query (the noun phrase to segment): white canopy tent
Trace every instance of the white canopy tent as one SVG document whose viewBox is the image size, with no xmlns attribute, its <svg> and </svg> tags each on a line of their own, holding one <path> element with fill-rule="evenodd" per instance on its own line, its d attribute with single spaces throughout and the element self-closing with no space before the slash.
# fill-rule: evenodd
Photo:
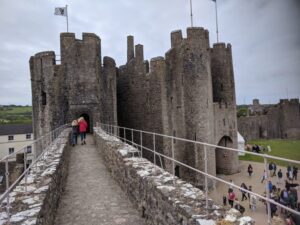
<svg viewBox="0 0 300 225">
<path fill-rule="evenodd" d="M 238 132 L 237 133 L 238 148 L 238 149 L 244 151 L 245 151 L 245 140 L 242 135 Z M 246 154 L 242 152 L 239 152 L 239 155 L 243 155 L 242 156 Z"/>
</svg>

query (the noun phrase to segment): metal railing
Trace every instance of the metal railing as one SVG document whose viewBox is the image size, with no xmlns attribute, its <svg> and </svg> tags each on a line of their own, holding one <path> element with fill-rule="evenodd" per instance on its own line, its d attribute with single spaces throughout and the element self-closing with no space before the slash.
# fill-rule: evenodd
<svg viewBox="0 0 300 225">
<path fill-rule="evenodd" d="M 10 222 L 10 207 L 11 209 L 10 200 L 10 194 L 13 190 L 20 182 L 24 177 L 24 192 L 27 193 L 27 177 L 30 171 L 35 167 L 35 171 L 38 171 L 38 163 L 42 160 L 44 161 L 48 152 L 50 151 L 50 144 L 54 142 L 59 136 L 68 126 L 68 124 L 61 126 L 35 140 L 30 143 L 33 147 L 32 150 L 34 154 L 31 164 L 28 163 L 27 154 L 28 156 L 27 149 L 28 144 L 13 153 L 6 156 L 0 160 L 0 162 L 5 163 L 5 173 L 6 191 L 0 196 L 0 200 L 1 208 L 5 207 L 7 215 L 7 222 Z M 10 181 L 9 174 L 10 176 L 9 167 L 9 160 L 13 158 L 17 158 L 17 154 L 23 154 L 24 159 L 23 161 L 24 165 L 24 169 L 22 174 L 11 184 L 9 183 Z M 43 166 L 40 172 L 41 172 L 45 169 Z"/>
<path fill-rule="evenodd" d="M 268 215 L 267 219 L 268 219 L 267 223 L 270 225 L 272 224 L 271 217 L 271 209 L 270 204 L 273 204 L 294 214 L 300 216 L 300 212 L 279 203 L 270 198 L 269 187 L 268 188 L 269 175 L 266 180 L 267 180 L 265 188 L 266 196 L 264 196 L 240 187 L 232 183 L 215 176 L 208 173 L 207 152 L 208 152 L 207 148 L 213 147 L 213 151 L 216 148 L 236 152 L 244 152 L 242 153 L 258 156 L 264 158 L 264 166 L 266 173 L 268 170 L 268 159 L 275 160 L 280 160 L 285 162 L 292 163 L 300 165 L 300 161 L 283 158 L 266 154 L 261 154 L 217 145 L 176 137 L 152 132 L 144 131 L 136 129 L 123 127 L 109 124 L 97 123 L 96 126 L 101 128 L 104 131 L 110 135 L 114 136 L 125 142 L 139 147 L 140 151 L 140 156 L 143 157 L 143 151 L 148 151 L 153 153 L 154 162 L 156 165 L 156 155 L 172 162 L 173 177 L 175 177 L 175 163 L 198 173 L 205 176 L 205 188 L 204 188 L 206 199 L 206 208 L 208 211 L 208 178 L 225 184 L 226 185 L 233 187 L 239 190 L 255 196 L 264 201 L 266 201 Z M 174 146 L 174 140 L 181 141 L 188 143 L 192 143 L 196 146 L 199 145 L 203 145 L 204 157 L 204 171 L 202 171 L 186 164 L 175 159 Z M 160 137 L 170 139 L 171 143 L 171 147 L 172 153 L 170 157 L 166 155 L 158 152 L 155 146 L 155 137 Z M 153 150 L 143 145 L 143 134 L 147 134 L 153 136 Z M 139 140 L 139 143 L 134 142 L 134 133 L 136 133 Z M 129 139 L 126 138 L 126 133 L 131 134 Z M 173 184 L 175 187 L 175 179 L 173 179 Z M 123 137 L 120 136 L 121 133 Z"/>
</svg>

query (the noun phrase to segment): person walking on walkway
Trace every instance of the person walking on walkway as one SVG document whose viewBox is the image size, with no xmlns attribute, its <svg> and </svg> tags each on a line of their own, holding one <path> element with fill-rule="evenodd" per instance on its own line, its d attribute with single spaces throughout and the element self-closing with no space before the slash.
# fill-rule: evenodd
<svg viewBox="0 0 300 225">
<path fill-rule="evenodd" d="M 261 183 L 263 183 L 263 181 L 267 179 L 267 172 L 264 170 L 262 178 Z"/>
<path fill-rule="evenodd" d="M 246 195 L 246 192 L 242 190 L 241 189 L 242 196 L 242 200 L 241 200 L 242 202 L 245 198 L 247 200 L 248 199 Z M 241 186 L 241 188 L 248 190 L 248 189 L 245 183 L 242 183 Z"/>
<path fill-rule="evenodd" d="M 78 124 L 77 120 L 73 120 L 71 124 L 72 128 L 72 146 L 75 147 L 73 146 L 77 145 L 78 129 Z"/>
<path fill-rule="evenodd" d="M 88 128 L 87 122 L 83 119 L 85 118 L 81 117 L 78 119 L 79 129 L 79 130 L 81 138 L 81 145 L 82 145 L 86 144 L 85 139 L 86 141 L 86 136 L 87 126 Z"/>
<path fill-rule="evenodd" d="M 296 180 L 297 180 L 297 177 L 298 169 L 295 165 L 293 168 L 293 179 Z"/>
<path fill-rule="evenodd" d="M 273 175 L 271 176 L 276 176 L 277 166 L 274 162 L 273 164 Z"/>
<path fill-rule="evenodd" d="M 251 177 L 251 176 L 253 172 L 253 168 L 251 164 L 250 163 L 247 170 L 250 177 Z"/>
<path fill-rule="evenodd" d="M 281 170 L 280 168 L 277 174 L 277 184 L 282 184 L 282 180 L 283 174 Z"/>
<path fill-rule="evenodd" d="M 268 170 L 269 168 L 270 177 L 272 177 L 273 173 L 273 162 L 270 162 L 269 165 Z"/>
<path fill-rule="evenodd" d="M 235 198 L 235 193 L 232 191 L 228 193 L 228 202 L 231 207 L 232 209 L 233 207 L 233 206 Z"/>
<path fill-rule="evenodd" d="M 250 203 L 250 208 L 252 212 L 255 212 L 256 210 L 257 199 L 255 195 L 251 194 L 250 197 L 250 201 L 249 205 Z"/>
</svg>

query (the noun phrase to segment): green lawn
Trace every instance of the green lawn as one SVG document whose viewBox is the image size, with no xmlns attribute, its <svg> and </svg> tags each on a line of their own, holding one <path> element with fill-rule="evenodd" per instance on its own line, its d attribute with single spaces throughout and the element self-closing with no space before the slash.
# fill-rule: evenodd
<svg viewBox="0 0 300 225">
<path fill-rule="evenodd" d="M 32 122 L 32 107 L 30 106 L 1 106 L 0 109 L 0 124 L 22 124 L 26 123 L 27 124 Z"/>
<path fill-rule="evenodd" d="M 265 147 L 269 145 L 271 148 L 271 152 L 267 153 L 267 154 L 280 157 L 296 160 L 300 161 L 300 140 L 291 140 L 276 139 L 272 140 L 257 140 L 249 141 L 249 144 L 256 144 L 260 146 L 264 146 Z M 242 160 L 250 161 L 263 162 L 263 158 L 261 157 L 247 154 L 243 156 L 238 157 Z M 282 166 L 287 166 L 288 164 L 289 163 L 281 161 L 275 160 L 274 161 L 275 163 Z M 299 163 L 298 165 L 295 165 L 299 168 L 300 167 Z"/>
</svg>

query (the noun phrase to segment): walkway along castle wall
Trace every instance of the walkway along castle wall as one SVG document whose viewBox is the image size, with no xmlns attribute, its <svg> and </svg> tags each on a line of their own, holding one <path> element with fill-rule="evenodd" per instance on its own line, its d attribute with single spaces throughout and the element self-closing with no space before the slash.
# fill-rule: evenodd
<svg viewBox="0 0 300 225">
<path fill-rule="evenodd" d="M 69 157 L 70 150 L 69 152 L 70 129 L 65 129 L 52 144 L 46 147 L 50 150 L 44 155 L 43 159 L 38 162 L 37 166 L 33 166 L 28 174 L 27 183 L 25 183 L 25 178 L 22 179 L 20 183 L 16 186 L 10 194 L 10 223 L 7 222 L 7 217 L 5 205 L 6 201 L 4 201 L 0 211 L 0 224 L 5 224 L 16 225 L 23 224 L 46 225 L 50 225 L 54 224 L 55 217 L 61 195 L 62 195 L 68 173 Z M 25 188 L 27 185 L 27 191 Z"/>
</svg>

